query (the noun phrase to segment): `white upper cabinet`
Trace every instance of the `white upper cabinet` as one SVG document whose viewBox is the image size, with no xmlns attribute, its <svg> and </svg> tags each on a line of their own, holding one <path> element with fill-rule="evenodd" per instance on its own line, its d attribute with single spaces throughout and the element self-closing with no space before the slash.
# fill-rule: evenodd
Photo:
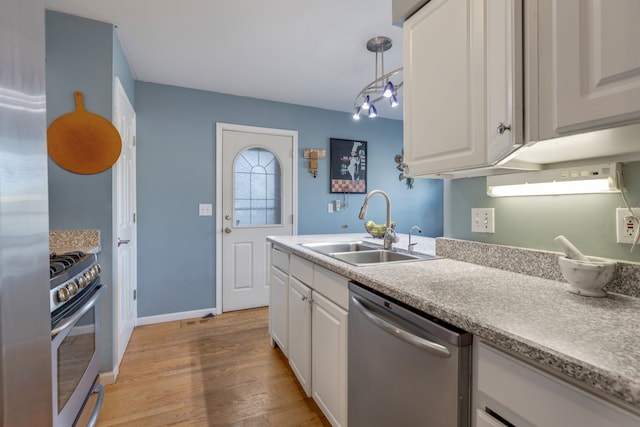
<svg viewBox="0 0 640 427">
<path fill-rule="evenodd" d="M 564 135 L 640 121 L 640 0 L 538 0 L 539 124 L 537 139 L 546 139 Z M 532 136 L 536 137 L 535 122 Z"/>
<path fill-rule="evenodd" d="M 522 13 L 520 0 L 431 0 L 404 23 L 404 152 L 409 175 L 424 175 L 492 165 L 520 146 L 522 142 Z"/>
<path fill-rule="evenodd" d="M 573 161 L 640 161 L 640 41 L 640 0 L 431 0 L 404 22 L 404 155 L 408 168 L 407 175 L 447 178 L 489 175 L 509 169 L 538 170 Z"/>
</svg>

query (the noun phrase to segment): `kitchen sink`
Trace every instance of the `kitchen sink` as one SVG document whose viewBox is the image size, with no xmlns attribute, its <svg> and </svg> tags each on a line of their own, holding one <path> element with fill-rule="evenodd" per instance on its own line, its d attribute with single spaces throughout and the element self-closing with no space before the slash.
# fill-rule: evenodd
<svg viewBox="0 0 640 427">
<path fill-rule="evenodd" d="M 396 249 L 392 250 L 386 250 L 377 245 L 367 243 L 360 241 L 355 242 L 315 243 L 301 244 L 302 246 L 331 257 L 357 266 L 384 263 L 403 262 L 436 259 L 440 257 L 430 255 L 410 253 Z"/>
<path fill-rule="evenodd" d="M 435 256 L 419 254 L 411 254 L 394 250 L 375 249 L 375 250 L 352 252 L 333 253 L 329 255 L 335 258 L 355 265 L 366 265 L 371 264 L 410 261 L 414 261 L 430 259 L 435 259 Z"/>
<path fill-rule="evenodd" d="M 361 241 L 355 241 L 351 242 L 343 242 L 321 243 L 311 243 L 301 244 L 305 247 L 321 253 L 327 255 L 335 253 L 350 252 L 369 251 L 379 249 L 379 246 Z"/>
</svg>

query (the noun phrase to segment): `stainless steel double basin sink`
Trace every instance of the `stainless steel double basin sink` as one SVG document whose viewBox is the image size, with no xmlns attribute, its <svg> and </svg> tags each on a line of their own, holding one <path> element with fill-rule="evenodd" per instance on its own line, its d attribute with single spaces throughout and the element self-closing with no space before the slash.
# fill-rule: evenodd
<svg viewBox="0 0 640 427">
<path fill-rule="evenodd" d="M 310 243 L 301 244 L 301 246 L 331 257 L 357 266 L 383 263 L 417 261 L 421 260 L 434 259 L 439 257 L 430 255 L 411 253 L 397 249 L 387 250 L 377 245 L 361 241 L 354 241 L 350 242 L 332 242 Z"/>
</svg>

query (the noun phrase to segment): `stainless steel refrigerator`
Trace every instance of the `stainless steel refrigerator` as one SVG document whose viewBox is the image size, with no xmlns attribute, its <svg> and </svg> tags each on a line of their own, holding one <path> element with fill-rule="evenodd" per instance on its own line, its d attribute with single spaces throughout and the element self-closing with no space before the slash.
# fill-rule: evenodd
<svg viewBox="0 0 640 427">
<path fill-rule="evenodd" d="M 48 272 L 48 204 L 46 129 L 44 0 L 1 0 L 0 5 L 0 427 L 49 426 L 52 420 L 51 375 L 51 349 Z"/>
</svg>

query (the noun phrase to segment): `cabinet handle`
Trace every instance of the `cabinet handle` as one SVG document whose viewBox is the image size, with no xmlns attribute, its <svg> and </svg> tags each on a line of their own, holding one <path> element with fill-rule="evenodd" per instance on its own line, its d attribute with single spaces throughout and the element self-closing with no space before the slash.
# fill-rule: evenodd
<svg viewBox="0 0 640 427">
<path fill-rule="evenodd" d="M 511 126 L 509 124 L 508 126 L 501 122 L 497 124 L 496 130 L 499 135 L 505 134 L 503 133 L 508 130 L 510 131 L 511 130 Z"/>
<path fill-rule="evenodd" d="M 302 301 L 306 301 L 308 299 L 307 296 L 302 296 Z"/>
</svg>

